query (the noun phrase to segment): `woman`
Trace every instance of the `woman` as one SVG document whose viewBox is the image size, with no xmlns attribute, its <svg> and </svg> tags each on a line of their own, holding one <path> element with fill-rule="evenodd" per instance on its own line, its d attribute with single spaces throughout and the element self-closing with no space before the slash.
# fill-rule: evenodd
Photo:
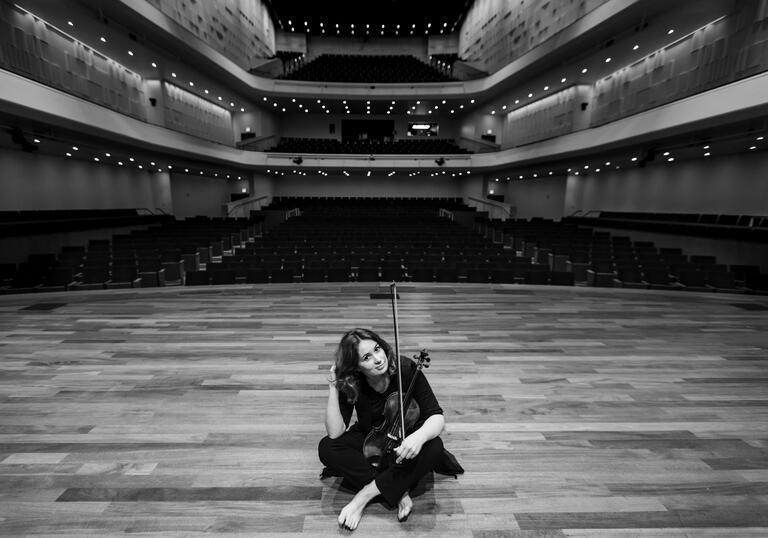
<svg viewBox="0 0 768 538">
<path fill-rule="evenodd" d="M 363 445 L 367 432 L 384 420 L 383 411 L 387 396 L 398 390 L 397 361 L 394 351 L 379 335 L 369 330 L 357 328 L 350 331 L 343 336 L 336 352 L 335 364 L 331 367 L 330 388 L 325 420 L 327 435 L 319 444 L 320 461 L 334 474 L 343 477 L 349 485 L 357 491 L 355 497 L 342 510 L 338 518 L 339 526 L 353 531 L 358 525 L 365 507 L 375 496 L 382 495 L 391 506 L 397 505 L 398 521 L 406 521 L 414 506 L 408 492 L 424 475 L 435 468 L 443 455 L 443 444 L 439 436 L 444 427 L 444 418 L 440 407 L 426 379 L 409 359 L 402 360 L 402 382 L 405 391 L 416 375 L 413 398 L 419 404 L 420 416 L 413 429 L 393 451 L 393 463 L 378 470 L 372 466 L 363 454 Z M 357 412 L 357 422 L 348 429 L 353 409 Z"/>
</svg>

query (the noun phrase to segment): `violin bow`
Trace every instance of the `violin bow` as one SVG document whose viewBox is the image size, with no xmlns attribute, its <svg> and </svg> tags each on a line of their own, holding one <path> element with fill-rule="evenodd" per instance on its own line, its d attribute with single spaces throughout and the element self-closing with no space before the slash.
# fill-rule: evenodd
<svg viewBox="0 0 768 538">
<path fill-rule="evenodd" d="M 393 312 L 395 343 L 395 351 L 397 359 L 398 385 L 399 394 L 401 443 L 405 437 L 405 425 L 403 403 L 403 394 L 402 373 L 400 353 L 398 329 L 397 300 L 397 295 L 396 284 L 394 280 L 390 286 Z"/>
</svg>

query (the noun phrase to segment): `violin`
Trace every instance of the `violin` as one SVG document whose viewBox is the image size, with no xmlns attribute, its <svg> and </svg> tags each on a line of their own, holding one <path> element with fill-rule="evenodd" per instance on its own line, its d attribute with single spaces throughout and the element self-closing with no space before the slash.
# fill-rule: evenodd
<svg viewBox="0 0 768 538">
<path fill-rule="evenodd" d="M 403 394 L 402 371 L 402 363 L 400 354 L 397 315 L 397 300 L 396 285 L 394 281 L 390 286 L 393 312 L 395 343 L 395 352 L 398 362 L 398 391 L 391 394 L 386 399 L 383 413 L 384 419 L 382 423 L 372 428 L 365 438 L 363 446 L 363 454 L 372 466 L 377 469 L 382 469 L 386 465 L 387 459 L 394 449 L 398 447 L 406 436 L 406 432 L 411 430 L 419 419 L 420 411 L 418 404 L 412 397 L 413 390 L 419 374 L 423 368 L 428 368 L 430 359 L 426 351 L 422 350 L 418 356 L 414 355 L 413 358 L 416 362 L 416 371 L 404 396 Z"/>
<path fill-rule="evenodd" d="M 420 409 L 418 403 L 412 398 L 412 394 L 416 380 L 422 368 L 428 368 L 430 359 L 426 351 L 422 350 L 418 356 L 414 354 L 413 358 L 416 362 L 416 372 L 404 396 L 401 400 L 402 391 L 394 392 L 387 397 L 384 408 L 384 419 L 382 423 L 373 427 L 364 440 L 363 453 L 371 465 L 377 469 L 383 469 L 387 458 L 396 447 L 400 445 L 405 436 L 405 432 L 410 433 L 420 416 Z M 401 418 L 401 409 L 406 409 Z M 399 363 L 398 368 L 402 365 Z"/>
</svg>

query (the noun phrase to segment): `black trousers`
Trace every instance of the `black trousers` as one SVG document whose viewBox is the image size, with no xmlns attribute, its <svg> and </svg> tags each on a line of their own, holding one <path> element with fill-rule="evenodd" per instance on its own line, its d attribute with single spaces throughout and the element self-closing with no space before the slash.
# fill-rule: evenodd
<svg viewBox="0 0 768 538">
<path fill-rule="evenodd" d="M 440 460 L 443 452 L 443 444 L 441 438 L 437 437 L 425 443 L 417 457 L 398 464 L 392 463 L 380 472 L 373 468 L 362 453 L 365 436 L 362 432 L 352 429 L 335 439 L 326 436 L 320 441 L 318 449 L 320 461 L 336 475 L 343 477 L 353 490 L 358 491 L 373 480 L 384 498 L 391 506 L 396 506 L 403 494 L 416 485 L 425 474 L 433 470 Z"/>
</svg>

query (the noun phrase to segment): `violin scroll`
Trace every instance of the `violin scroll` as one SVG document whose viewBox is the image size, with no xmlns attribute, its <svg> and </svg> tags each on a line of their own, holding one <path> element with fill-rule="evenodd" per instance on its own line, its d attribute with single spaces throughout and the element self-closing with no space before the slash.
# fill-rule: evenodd
<svg viewBox="0 0 768 538">
<path fill-rule="evenodd" d="M 426 349 L 422 349 L 418 355 L 413 355 L 414 362 L 415 360 L 417 369 L 428 368 L 430 360 L 429 354 Z"/>
</svg>

